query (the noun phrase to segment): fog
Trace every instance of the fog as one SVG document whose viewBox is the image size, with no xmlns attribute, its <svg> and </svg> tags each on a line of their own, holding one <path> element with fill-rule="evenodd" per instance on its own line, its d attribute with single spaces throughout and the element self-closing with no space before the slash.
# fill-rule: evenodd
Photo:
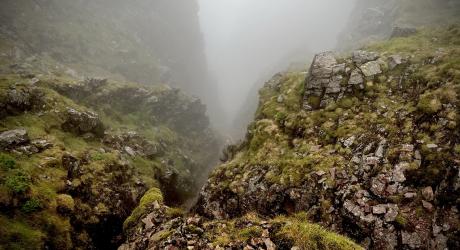
<svg viewBox="0 0 460 250">
<path fill-rule="evenodd" d="M 246 100 L 251 93 L 251 89 L 255 89 L 272 75 L 287 68 L 291 62 L 300 65 L 309 63 L 312 53 L 320 51 L 334 49 L 337 41 L 337 36 L 344 27 L 354 6 L 355 0 L 250 0 L 199 0 L 200 10 L 199 14 L 202 31 L 205 42 L 205 49 L 209 70 L 217 85 L 218 99 L 225 115 L 212 120 L 217 120 L 216 126 L 228 134 L 239 135 L 239 131 L 243 131 L 245 124 L 234 123 L 241 111 L 254 113 L 256 108 L 246 104 Z"/>
</svg>

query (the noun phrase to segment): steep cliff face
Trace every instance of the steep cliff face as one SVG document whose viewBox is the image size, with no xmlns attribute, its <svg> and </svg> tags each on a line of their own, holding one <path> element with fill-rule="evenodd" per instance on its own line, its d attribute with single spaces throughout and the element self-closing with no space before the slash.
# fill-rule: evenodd
<svg viewBox="0 0 460 250">
<path fill-rule="evenodd" d="M 0 10 L 0 164 L 0 249 L 115 249 L 123 242 L 123 224 L 126 228 L 144 214 L 145 204 L 159 197 L 168 205 L 184 207 L 196 194 L 209 169 L 217 160 L 219 145 L 218 137 L 211 129 L 205 106 L 199 99 L 189 96 L 179 89 L 159 84 L 161 81 L 198 90 L 206 83 L 205 65 L 196 15 L 197 7 L 193 0 L 174 5 L 172 1 L 57 1 L 4 1 Z M 173 214 L 180 214 L 182 209 L 176 208 Z M 109 80 L 90 76 L 108 76 Z M 183 39 L 190 39 L 186 48 Z M 135 84 L 125 79 L 141 82 Z"/>
<path fill-rule="evenodd" d="M 355 52 L 349 57 L 338 57 L 330 51 L 316 55 L 307 75 L 294 72 L 278 75 L 266 84 L 260 92 L 261 99 L 256 119 L 250 127 L 245 141 L 240 145 L 230 147 L 227 151 L 228 161 L 214 170 L 202 192 L 196 209 L 199 214 L 216 219 L 236 218 L 252 211 L 269 217 L 306 211 L 310 220 L 349 236 L 367 248 L 378 249 L 454 249 L 459 247 L 459 154 L 459 68 L 458 57 L 460 43 L 458 25 L 446 29 L 433 31 L 427 30 L 406 38 L 395 38 Z"/>
<path fill-rule="evenodd" d="M 216 160 L 218 140 L 209 127 L 209 121 L 205 114 L 205 107 L 199 100 L 187 96 L 180 91 L 163 85 L 148 87 L 138 84 L 99 79 L 77 80 L 72 78 L 53 75 L 38 75 L 23 69 L 12 69 L 9 74 L 0 74 L 0 245 L 6 249 L 114 249 L 123 241 L 122 233 L 123 223 L 130 226 L 130 221 L 142 214 L 142 201 L 152 197 L 160 197 L 167 205 L 181 206 L 196 194 L 199 187 L 199 181 Z"/>
<path fill-rule="evenodd" d="M 459 248 L 459 206 L 459 116 L 459 26 L 453 25 L 448 28 L 433 30 L 426 29 L 415 34 L 384 41 L 354 52 L 350 56 L 340 57 L 331 52 L 317 53 L 308 72 L 289 72 L 278 74 L 260 90 L 260 101 L 255 121 L 250 125 L 246 139 L 241 144 L 228 147 L 223 158 L 225 162 L 213 171 L 201 193 L 193 213 L 185 218 L 172 214 L 160 199 L 156 200 L 127 232 L 127 242 L 119 249 L 144 249 L 150 247 L 217 249 L 258 249 L 358 249 L 362 247 L 373 249 L 432 249 Z M 318 223 L 324 227 L 347 236 L 358 242 L 360 246 L 310 223 Z M 328 235 L 315 235 L 317 231 Z"/>
<path fill-rule="evenodd" d="M 33 1 L 22 0 L 18 1 L 3 1 L 0 12 L 1 30 L 0 34 L 4 43 L 9 41 L 15 45 L 12 51 L 16 56 L 45 55 L 67 67 L 76 74 L 86 76 L 111 76 L 118 79 L 125 79 L 148 84 L 161 82 L 171 84 L 196 94 L 209 87 L 206 71 L 206 64 L 198 17 L 197 1 L 152 1 L 144 0 L 132 2 L 122 1 L 90 1 L 86 0 L 68 1 L 47 0 Z"/>
</svg>

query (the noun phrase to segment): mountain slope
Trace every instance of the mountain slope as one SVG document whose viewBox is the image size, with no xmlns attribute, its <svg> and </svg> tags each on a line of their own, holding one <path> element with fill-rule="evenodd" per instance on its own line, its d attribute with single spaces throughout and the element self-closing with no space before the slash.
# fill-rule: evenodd
<svg viewBox="0 0 460 250">
<path fill-rule="evenodd" d="M 216 160 L 216 150 L 220 146 L 216 135 L 209 129 L 209 121 L 205 114 L 205 107 L 199 100 L 187 96 L 179 90 L 161 85 L 151 86 L 93 78 L 82 81 L 67 76 L 38 74 L 23 68 L 11 67 L 3 65 L 0 77 L 0 249 L 71 249 L 75 248 L 92 249 L 116 248 L 120 243 L 123 223 L 137 206 L 141 197 L 157 193 L 168 205 L 181 206 L 195 195 L 202 179 Z"/>
</svg>

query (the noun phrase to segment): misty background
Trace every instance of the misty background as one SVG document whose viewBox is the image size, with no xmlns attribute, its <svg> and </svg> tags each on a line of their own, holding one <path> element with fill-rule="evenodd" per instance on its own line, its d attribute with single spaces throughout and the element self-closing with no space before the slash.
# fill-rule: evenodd
<svg viewBox="0 0 460 250">
<path fill-rule="evenodd" d="M 208 106 L 219 105 L 223 112 L 211 112 L 211 119 L 218 130 L 236 139 L 244 135 L 247 123 L 251 120 L 257 106 L 257 90 L 273 75 L 279 71 L 290 67 L 307 68 L 313 54 L 322 51 L 335 49 L 338 35 L 343 30 L 355 4 L 355 0 L 331 0 L 327 1 L 313 0 L 199 0 L 199 15 L 201 27 L 204 38 L 207 63 L 217 93 L 208 93 L 218 96 L 219 104 L 207 103 Z"/>
</svg>

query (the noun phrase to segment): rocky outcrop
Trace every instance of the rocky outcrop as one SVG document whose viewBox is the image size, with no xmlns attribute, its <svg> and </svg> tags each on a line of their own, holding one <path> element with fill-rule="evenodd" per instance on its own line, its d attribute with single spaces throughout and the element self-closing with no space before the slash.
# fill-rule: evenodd
<svg viewBox="0 0 460 250">
<path fill-rule="evenodd" d="M 261 102 L 256 121 L 250 126 L 246 139 L 236 152 L 227 153 L 226 162 L 214 170 L 201 192 L 195 211 L 199 214 L 211 219 L 228 220 L 252 212 L 271 217 L 281 214 L 291 215 L 303 211 L 308 212 L 311 220 L 349 236 L 368 249 L 433 249 L 456 248 L 458 244 L 459 212 L 456 204 L 459 198 L 458 187 L 458 151 L 452 150 L 459 144 L 456 117 L 446 118 L 447 113 L 458 113 L 458 98 L 445 98 L 442 108 L 438 109 L 434 100 L 438 94 L 458 91 L 458 86 L 450 85 L 447 77 L 436 86 L 428 86 L 431 81 L 422 76 L 426 70 L 436 68 L 437 64 L 426 61 L 431 55 L 415 62 L 403 55 L 365 51 L 354 51 L 350 58 L 336 58 L 332 52 L 324 52 L 315 56 L 306 80 L 302 95 L 297 96 L 294 91 L 302 84 L 294 85 L 292 79 L 280 82 L 280 87 L 265 86 L 261 91 Z M 437 126 L 440 137 L 422 136 L 430 134 L 430 126 L 437 124 L 442 120 L 444 125 Z M 298 107 L 284 101 L 297 98 L 303 100 L 303 105 Z M 417 91 L 419 84 L 426 86 L 423 90 Z M 442 57 L 446 63 L 453 58 Z M 424 98 L 431 105 L 425 106 Z M 279 101 L 279 96 L 283 96 L 283 101 Z M 419 62 L 425 62 L 421 68 Z"/>
<path fill-rule="evenodd" d="M 76 110 L 72 108 L 67 108 L 66 121 L 62 125 L 63 130 L 81 135 L 88 133 L 92 133 L 94 135 L 98 137 L 103 137 L 105 129 L 97 114 L 93 112 L 88 111 L 82 112 Z"/>
<path fill-rule="evenodd" d="M 3 132 L 0 135 L 0 149 L 4 150 L 13 148 L 20 145 L 28 143 L 30 140 L 26 130 L 24 129 L 14 129 L 16 130 L 11 130 Z"/>
<path fill-rule="evenodd" d="M 15 115 L 23 113 L 25 111 L 36 110 L 41 109 L 44 104 L 44 98 L 43 100 L 44 93 L 39 89 L 34 87 L 26 86 L 24 87 L 20 86 L 16 86 L 11 88 L 5 93 L 0 94 L 1 99 L 0 102 L 0 120 L 8 115 Z"/>
<path fill-rule="evenodd" d="M 62 166 L 67 170 L 66 193 L 71 196 L 61 195 L 58 204 L 58 211 L 64 215 L 70 213 L 72 218 L 71 222 L 74 227 L 75 232 L 72 234 L 88 234 L 91 241 L 75 240 L 76 245 L 83 247 L 95 246 L 99 248 L 113 247 L 118 245 L 122 231 L 122 223 L 128 216 L 146 190 L 146 185 L 139 179 L 135 175 L 135 170 L 132 165 L 120 158 L 103 163 L 102 168 L 95 169 L 96 162 L 90 160 L 90 155 L 84 155 L 80 158 L 66 152 L 62 157 Z"/>
<path fill-rule="evenodd" d="M 353 52 L 352 58 L 341 63 L 338 62 L 332 52 L 327 52 L 321 53 L 315 56 L 306 80 L 306 85 L 303 105 L 306 110 L 311 110 L 319 108 L 324 108 L 329 104 L 338 101 L 343 98 L 345 94 L 364 89 L 364 82 L 382 73 L 382 68 L 388 67 L 387 62 L 377 53 L 358 50 Z M 394 65 L 394 57 L 392 57 Z"/>
</svg>

